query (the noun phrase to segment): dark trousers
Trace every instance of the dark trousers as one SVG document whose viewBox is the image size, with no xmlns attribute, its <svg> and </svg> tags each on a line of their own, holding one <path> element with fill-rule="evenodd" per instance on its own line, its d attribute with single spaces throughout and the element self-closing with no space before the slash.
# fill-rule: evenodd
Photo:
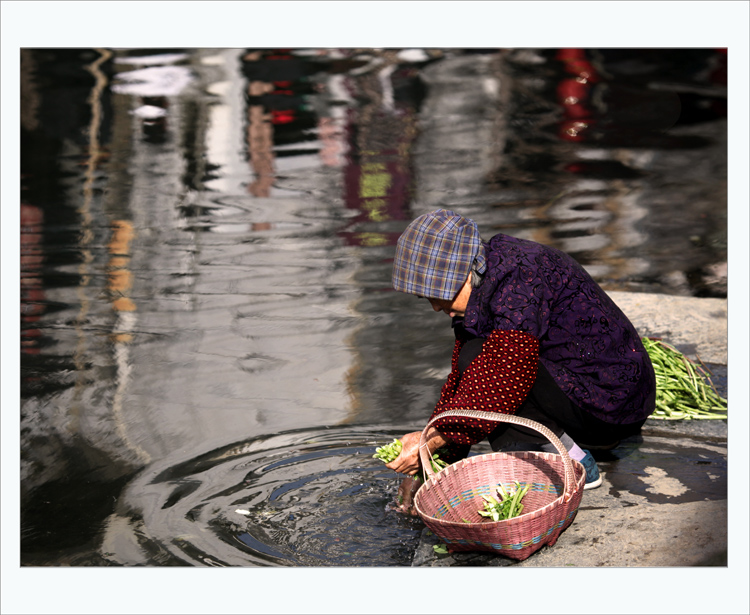
<svg viewBox="0 0 750 615">
<path fill-rule="evenodd" d="M 570 449 L 574 441 L 582 448 L 608 448 L 614 446 L 621 440 L 639 433 L 645 420 L 630 424 L 622 425 L 612 424 L 602 421 L 572 402 L 556 383 L 543 364 L 539 361 L 537 376 L 528 396 L 514 415 L 533 420 L 547 427 Z M 529 450 L 547 450 L 554 453 L 554 448 L 546 437 L 538 432 L 522 427 L 506 423 L 499 426 L 487 437 L 492 449 L 496 451 Z M 459 356 L 458 367 L 461 372 L 481 351 L 481 339 L 477 338 L 466 343 Z"/>
</svg>

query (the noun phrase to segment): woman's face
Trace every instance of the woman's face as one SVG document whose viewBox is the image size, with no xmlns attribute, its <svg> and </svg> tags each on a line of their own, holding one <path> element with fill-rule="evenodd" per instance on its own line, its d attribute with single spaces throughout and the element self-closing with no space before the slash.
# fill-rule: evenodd
<svg viewBox="0 0 750 615">
<path fill-rule="evenodd" d="M 452 300 L 447 300 L 428 298 L 428 299 L 434 311 L 438 312 L 442 311 L 452 317 L 464 317 L 466 309 L 471 292 L 471 275 L 469 275 L 465 283 L 461 289 Z"/>
</svg>

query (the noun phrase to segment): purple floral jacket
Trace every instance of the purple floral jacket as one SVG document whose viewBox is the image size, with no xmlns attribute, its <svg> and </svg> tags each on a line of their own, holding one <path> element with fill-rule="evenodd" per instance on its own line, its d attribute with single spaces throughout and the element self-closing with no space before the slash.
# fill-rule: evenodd
<svg viewBox="0 0 750 615">
<path fill-rule="evenodd" d="M 469 335 L 486 338 L 495 330 L 513 329 L 527 332 L 538 338 L 540 360 L 567 396 L 581 408 L 607 423 L 624 424 L 646 419 L 655 409 L 655 378 L 650 359 L 634 327 L 612 300 L 573 258 L 559 250 L 530 241 L 499 234 L 483 245 L 488 262 L 483 284 L 472 291 L 463 319 L 454 319 L 457 336 Z"/>
</svg>

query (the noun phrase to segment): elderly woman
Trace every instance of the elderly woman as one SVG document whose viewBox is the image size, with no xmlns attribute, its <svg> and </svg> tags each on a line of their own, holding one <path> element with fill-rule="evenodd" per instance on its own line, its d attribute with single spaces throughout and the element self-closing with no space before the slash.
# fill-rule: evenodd
<svg viewBox="0 0 750 615">
<path fill-rule="evenodd" d="M 572 457 L 580 461 L 587 471 L 585 488 L 598 487 L 602 481 L 597 464 L 588 449 L 613 449 L 621 439 L 637 434 L 655 407 L 655 376 L 649 357 L 634 327 L 606 293 L 573 258 L 551 247 L 501 234 L 483 243 L 475 223 L 451 211 L 439 210 L 416 218 L 398 239 L 392 277 L 394 289 L 428 299 L 433 309 L 451 316 L 456 339 L 450 372 L 431 418 L 451 409 L 469 409 L 517 414 L 545 425 L 559 437 Z M 450 463 L 468 455 L 471 446 L 487 438 L 494 451 L 533 450 L 556 451 L 543 435 L 513 424 L 454 417 L 436 420 L 427 434 L 430 450 L 444 449 L 443 458 Z M 403 435 L 401 455 L 386 466 L 400 473 L 414 475 L 419 469 L 418 447 L 421 431 Z M 403 511 L 410 510 L 416 480 L 406 479 L 400 489 Z"/>
</svg>

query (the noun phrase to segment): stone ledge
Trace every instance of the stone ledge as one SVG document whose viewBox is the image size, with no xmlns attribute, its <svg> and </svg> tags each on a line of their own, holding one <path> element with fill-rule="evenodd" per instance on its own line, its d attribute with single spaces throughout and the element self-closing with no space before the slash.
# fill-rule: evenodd
<svg viewBox="0 0 750 615">
<path fill-rule="evenodd" d="M 607 293 L 628 317 L 642 336 L 659 337 L 673 345 L 690 358 L 698 358 L 705 363 L 727 365 L 728 343 L 727 300 L 716 298 L 699 298 L 647 293 L 618 292 L 612 291 Z"/>
</svg>

